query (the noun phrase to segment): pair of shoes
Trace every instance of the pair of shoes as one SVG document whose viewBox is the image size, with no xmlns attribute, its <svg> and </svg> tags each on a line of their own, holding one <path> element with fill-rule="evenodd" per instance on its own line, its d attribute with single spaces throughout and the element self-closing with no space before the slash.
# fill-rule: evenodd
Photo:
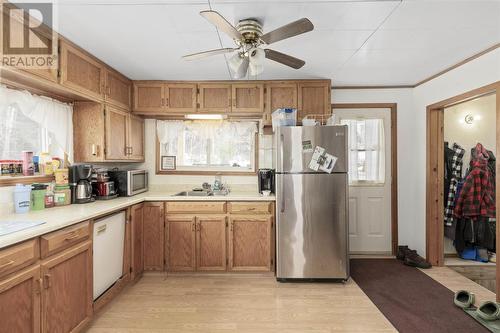
<svg viewBox="0 0 500 333">
<path fill-rule="evenodd" d="M 397 259 L 403 261 L 405 265 L 426 269 L 431 267 L 431 264 L 426 261 L 425 259 L 418 255 L 417 251 L 416 250 L 412 250 L 407 246 L 403 245 L 405 246 L 398 246 Z"/>
<path fill-rule="evenodd" d="M 481 304 L 476 310 L 477 315 L 484 320 L 489 321 L 500 320 L 500 304 L 495 302 L 490 301 L 486 301 Z M 459 307 L 463 309 L 468 309 L 473 308 L 475 300 L 475 295 L 472 293 L 465 290 L 460 290 L 455 293 L 454 298 L 454 304 Z"/>
</svg>

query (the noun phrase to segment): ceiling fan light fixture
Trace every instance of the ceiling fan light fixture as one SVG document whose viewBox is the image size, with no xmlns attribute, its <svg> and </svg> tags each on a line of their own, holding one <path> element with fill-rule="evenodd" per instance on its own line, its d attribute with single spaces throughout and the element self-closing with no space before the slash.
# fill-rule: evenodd
<svg viewBox="0 0 500 333">
<path fill-rule="evenodd" d="M 256 49 L 251 50 L 249 54 L 249 73 L 251 76 L 255 76 L 260 74 L 264 71 L 264 67 L 263 65 L 265 58 L 265 51 L 259 48 L 254 48 Z"/>
<path fill-rule="evenodd" d="M 232 73 L 234 78 L 237 79 L 245 77 L 248 69 L 249 63 L 249 59 L 242 54 L 243 53 L 238 52 L 229 59 L 228 62 L 229 67 Z"/>
</svg>

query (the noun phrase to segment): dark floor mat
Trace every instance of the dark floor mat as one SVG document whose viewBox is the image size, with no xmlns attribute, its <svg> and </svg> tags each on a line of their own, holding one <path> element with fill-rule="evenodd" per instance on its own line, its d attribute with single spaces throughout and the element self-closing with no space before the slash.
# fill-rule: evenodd
<svg viewBox="0 0 500 333">
<path fill-rule="evenodd" d="M 454 293 L 418 269 L 404 265 L 396 259 L 350 259 L 351 276 L 364 292 L 399 332 L 406 333 L 424 332 L 428 333 L 457 332 L 471 333 L 476 332 L 489 332 L 486 328 L 469 316 L 461 309 L 455 306 L 453 302 Z"/>
</svg>

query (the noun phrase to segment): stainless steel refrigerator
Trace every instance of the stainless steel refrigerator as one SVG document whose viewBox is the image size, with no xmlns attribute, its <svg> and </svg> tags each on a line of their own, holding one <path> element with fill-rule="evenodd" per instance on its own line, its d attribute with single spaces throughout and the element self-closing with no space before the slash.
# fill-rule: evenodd
<svg viewBox="0 0 500 333">
<path fill-rule="evenodd" d="M 289 279 L 330 279 L 347 280 L 349 276 L 348 237 L 348 203 L 347 126 L 295 126 L 293 127 L 278 127 L 276 134 L 276 188 L 277 212 L 276 231 L 277 280 L 282 281 Z M 309 168 L 309 164 L 313 155 L 313 151 L 317 146 L 324 148 L 325 152 L 337 158 L 336 162 L 331 173 Z"/>
</svg>

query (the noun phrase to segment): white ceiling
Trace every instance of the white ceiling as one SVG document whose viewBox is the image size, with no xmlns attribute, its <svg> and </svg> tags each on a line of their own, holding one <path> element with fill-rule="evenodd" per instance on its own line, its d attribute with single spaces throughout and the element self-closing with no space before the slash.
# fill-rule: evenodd
<svg viewBox="0 0 500 333">
<path fill-rule="evenodd" d="M 219 32 L 200 15 L 199 11 L 211 8 L 218 11 L 232 23 L 244 18 L 255 17 L 263 22 L 265 32 L 303 17 L 309 18 L 316 28 L 312 32 L 273 44 L 270 48 L 301 58 L 307 62 L 303 68 L 295 70 L 269 60 L 265 64 L 265 72 L 255 79 L 332 78 L 334 85 L 404 85 L 413 84 L 490 47 L 500 42 L 500 1 L 471 0 L 467 1 L 421 0 L 386 1 L 310 1 L 276 0 L 272 1 L 216 0 L 183 1 L 161 0 L 58 0 L 57 30 L 70 39 L 132 79 L 208 80 L 217 79 L 230 79 L 225 56 L 221 55 L 192 62 L 182 61 L 181 56 L 190 53 L 234 45 L 231 39 Z"/>
</svg>

